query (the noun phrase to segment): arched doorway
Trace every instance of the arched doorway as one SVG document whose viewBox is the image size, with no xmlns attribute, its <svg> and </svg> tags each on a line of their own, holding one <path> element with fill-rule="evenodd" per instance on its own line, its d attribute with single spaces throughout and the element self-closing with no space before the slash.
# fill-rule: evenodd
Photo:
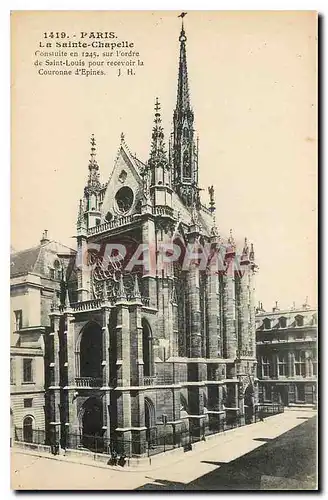
<svg viewBox="0 0 328 500">
<path fill-rule="evenodd" d="M 156 423 L 156 419 L 155 410 L 154 406 L 152 402 L 149 398 L 145 398 L 145 427 L 147 428 L 146 433 L 146 440 L 150 443 L 154 444 L 156 440 L 156 430 L 157 432 Z"/>
<path fill-rule="evenodd" d="M 83 329 L 80 344 L 80 377 L 91 377 L 95 379 L 102 379 L 102 362 L 103 358 L 102 339 L 102 330 L 99 324 L 92 322 L 86 325 Z"/>
<path fill-rule="evenodd" d="M 144 372 L 144 376 L 153 376 L 154 371 L 153 368 L 153 339 L 151 329 L 148 322 L 144 319 L 142 320 L 143 342 L 143 352 Z"/>
<path fill-rule="evenodd" d="M 244 401 L 245 419 L 245 423 L 252 423 L 253 419 L 254 411 L 254 388 L 252 384 L 251 384 L 246 387 L 246 389 L 244 395 Z"/>
<path fill-rule="evenodd" d="M 32 417 L 28 416 L 24 418 L 23 425 L 23 441 L 26 442 L 33 442 L 33 421 Z"/>
<path fill-rule="evenodd" d="M 86 448 L 97 451 L 103 448 L 103 408 L 102 399 L 95 397 L 91 397 L 86 400 L 83 406 L 82 417 L 82 445 Z"/>
</svg>

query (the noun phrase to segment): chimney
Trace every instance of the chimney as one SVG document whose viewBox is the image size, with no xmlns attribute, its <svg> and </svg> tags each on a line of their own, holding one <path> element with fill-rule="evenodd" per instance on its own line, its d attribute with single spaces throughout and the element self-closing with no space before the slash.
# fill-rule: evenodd
<svg viewBox="0 0 328 500">
<path fill-rule="evenodd" d="M 48 238 L 48 230 L 44 230 L 42 234 L 42 237 L 40 241 L 40 244 L 43 245 L 49 242 L 50 240 Z"/>
<path fill-rule="evenodd" d="M 275 307 L 273 307 L 272 311 L 274 312 L 279 311 L 278 305 L 278 301 L 275 301 Z"/>
</svg>

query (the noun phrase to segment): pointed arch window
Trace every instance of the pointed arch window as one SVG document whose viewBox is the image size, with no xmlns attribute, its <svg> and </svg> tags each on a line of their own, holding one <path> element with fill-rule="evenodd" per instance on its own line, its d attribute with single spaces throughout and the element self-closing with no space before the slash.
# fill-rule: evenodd
<svg viewBox="0 0 328 500">
<path fill-rule="evenodd" d="M 191 166 L 190 155 L 189 151 L 185 150 L 183 154 L 183 177 L 186 179 L 190 179 L 191 177 Z"/>
</svg>

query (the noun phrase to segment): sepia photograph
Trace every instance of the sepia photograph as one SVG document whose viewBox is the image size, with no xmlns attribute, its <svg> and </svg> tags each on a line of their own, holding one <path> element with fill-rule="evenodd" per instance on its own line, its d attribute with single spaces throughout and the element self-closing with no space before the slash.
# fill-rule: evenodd
<svg viewBox="0 0 328 500">
<path fill-rule="evenodd" d="M 318 14 L 315 10 L 240 11 L 189 10 L 11 11 L 11 237 L 10 260 L 10 446 L 11 490 L 194 491 L 318 491 L 318 256 Z"/>
</svg>

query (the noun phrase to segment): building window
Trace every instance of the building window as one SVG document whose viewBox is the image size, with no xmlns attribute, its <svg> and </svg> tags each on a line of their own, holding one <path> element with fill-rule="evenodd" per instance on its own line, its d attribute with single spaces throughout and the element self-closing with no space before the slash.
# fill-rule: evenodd
<svg viewBox="0 0 328 500">
<path fill-rule="evenodd" d="M 50 277 L 51 279 L 55 279 L 55 270 L 52 268 L 50 268 Z"/>
<path fill-rule="evenodd" d="M 14 369 L 15 365 L 14 363 L 14 359 L 12 358 L 10 358 L 10 384 L 15 384 Z"/>
<path fill-rule="evenodd" d="M 55 279 L 60 281 L 62 278 L 62 273 L 61 266 L 59 260 L 55 260 L 54 265 L 54 279 Z"/>
<path fill-rule="evenodd" d="M 24 358 L 23 361 L 23 382 L 33 382 L 32 363 L 32 359 L 26 358 Z"/>
<path fill-rule="evenodd" d="M 23 425 L 23 438 L 24 442 L 32 442 L 33 440 L 33 421 L 32 417 L 28 416 L 24 418 Z"/>
<path fill-rule="evenodd" d="M 298 327 L 302 327 L 304 324 L 304 317 L 300 315 L 299 315 L 295 317 L 296 325 Z"/>
<path fill-rule="evenodd" d="M 272 395 L 272 389 L 270 385 L 265 384 L 263 388 L 263 395 L 264 401 L 271 401 Z"/>
<path fill-rule="evenodd" d="M 153 376 L 154 369 L 153 368 L 153 342 L 152 333 L 148 323 L 144 319 L 142 324 L 143 328 L 143 350 L 144 372 L 144 376 Z"/>
<path fill-rule="evenodd" d="M 305 402 L 305 388 L 304 384 L 296 384 L 296 400 L 300 402 Z"/>
<path fill-rule="evenodd" d="M 306 362 L 305 353 L 301 351 L 296 351 L 294 355 L 294 359 L 295 373 L 296 376 L 301 376 L 305 377 L 305 368 Z"/>
<path fill-rule="evenodd" d="M 24 408 L 30 408 L 32 407 L 32 403 L 33 399 L 31 398 L 28 398 L 24 399 Z"/>
<path fill-rule="evenodd" d="M 286 328 L 287 324 L 287 320 L 286 317 L 280 317 L 279 320 L 279 327 L 282 328 Z"/>
<path fill-rule="evenodd" d="M 278 357 L 278 375 L 284 377 L 287 375 L 287 362 L 286 355 L 284 354 L 280 354 Z"/>
<path fill-rule="evenodd" d="M 14 311 L 15 317 L 15 330 L 17 331 L 21 329 L 22 329 L 23 318 L 22 315 L 22 310 L 16 310 Z"/>
<path fill-rule="evenodd" d="M 268 357 L 266 356 L 262 356 L 262 363 L 261 361 L 262 367 L 262 377 L 269 377 L 270 375 L 270 361 Z"/>
<path fill-rule="evenodd" d="M 96 218 L 95 220 L 96 224 L 96 226 L 100 225 L 101 223 L 101 219 L 100 218 Z"/>
<path fill-rule="evenodd" d="M 271 327 L 271 320 L 269 318 L 265 318 L 263 321 L 264 330 L 265 329 L 270 329 Z"/>
<path fill-rule="evenodd" d="M 317 376 L 317 361 L 316 359 L 312 359 L 313 372 L 313 376 Z"/>
</svg>

